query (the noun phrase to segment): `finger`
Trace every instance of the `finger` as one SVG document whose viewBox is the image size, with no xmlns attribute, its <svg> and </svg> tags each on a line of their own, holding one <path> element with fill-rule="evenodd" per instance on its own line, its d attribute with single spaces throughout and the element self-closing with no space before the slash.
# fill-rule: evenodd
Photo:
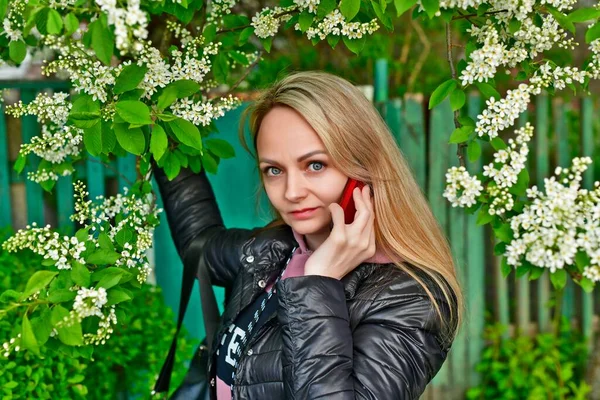
<svg viewBox="0 0 600 400">
<path fill-rule="evenodd" d="M 338 231 L 346 226 L 345 225 L 344 212 L 342 208 L 339 204 L 335 203 L 331 203 L 328 207 L 330 211 L 333 225 L 332 231 Z"/>
<path fill-rule="evenodd" d="M 371 195 L 371 190 L 369 185 L 365 185 L 365 186 L 362 191 L 362 194 L 364 202 L 367 207 L 372 214 L 373 211 L 373 199 Z"/>
</svg>

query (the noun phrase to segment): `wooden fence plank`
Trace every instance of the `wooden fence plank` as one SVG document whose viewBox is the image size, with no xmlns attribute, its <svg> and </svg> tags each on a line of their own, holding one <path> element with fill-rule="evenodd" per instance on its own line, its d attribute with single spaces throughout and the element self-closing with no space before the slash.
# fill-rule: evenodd
<svg viewBox="0 0 600 400">
<path fill-rule="evenodd" d="M 485 253 L 484 228 L 476 224 L 476 214 L 467 216 L 466 226 L 467 231 L 466 260 L 466 269 L 468 277 L 465 289 L 467 315 L 465 315 L 465 323 L 467 327 L 468 345 L 468 362 L 469 386 L 475 386 L 480 383 L 480 377 L 475 368 L 481 358 L 481 352 L 485 346 L 483 338 L 485 318 Z M 468 96 L 468 114 L 474 120 L 481 110 L 481 100 L 479 96 Z M 478 173 L 482 167 L 481 157 L 476 163 L 467 162 L 467 168 L 472 173 Z"/>
<path fill-rule="evenodd" d="M 430 169 L 427 196 L 434 215 L 444 232 L 448 233 L 447 200 L 442 196 L 445 186 L 445 174 L 448 168 L 448 153 L 449 151 L 448 140 L 453 130 L 453 113 L 450 107 L 449 101 L 445 101 L 432 110 L 429 136 L 430 150 L 428 159 Z M 450 379 L 451 362 L 446 362 L 435 377 L 432 382 L 434 386 L 439 386 L 451 388 L 452 383 Z"/>
<path fill-rule="evenodd" d="M 582 156 L 587 156 L 592 157 L 595 151 L 593 122 L 594 114 L 594 101 L 589 97 L 585 97 L 581 104 L 582 146 Z M 594 316 L 594 304 L 593 300 L 594 292 L 590 293 L 582 292 L 582 333 L 588 340 L 588 348 L 590 352 L 593 350 L 594 340 L 593 320 Z M 594 185 L 594 175 L 593 166 L 592 164 L 584 174 L 583 179 L 584 186 L 589 189 L 592 189 Z M 597 294 L 598 287 L 594 290 Z"/>
<path fill-rule="evenodd" d="M 70 216 L 74 213 L 74 198 L 73 181 L 71 176 L 60 177 L 56 185 L 55 191 L 57 198 L 57 205 L 58 227 L 63 234 L 70 234 L 74 233 L 74 222 L 70 220 Z"/>
<path fill-rule="evenodd" d="M 407 95 L 405 99 L 400 128 L 401 130 L 400 144 L 405 156 L 414 172 L 416 180 L 424 192 L 426 189 L 426 172 L 427 168 L 426 145 L 426 139 L 423 112 L 423 95 Z"/>
<path fill-rule="evenodd" d="M 8 145 L 8 128 L 6 124 L 4 109 L 4 104 L 0 102 L 0 198 L 1 202 L 0 211 L 0 228 L 3 228 L 12 225 L 12 214 L 10 183 L 10 179 L 11 164 L 9 160 Z"/>
<path fill-rule="evenodd" d="M 37 183 L 26 178 L 25 182 L 27 214 L 27 221 L 30 225 L 35 222 L 40 226 L 45 225 L 44 212 L 44 205 L 43 192 L 41 186 Z M 22 143 L 29 143 L 33 137 L 39 135 L 39 129 L 36 117 L 29 115 L 22 117 Z M 37 89 L 21 89 L 21 99 L 25 105 L 29 103 L 36 97 Z M 25 176 L 29 172 L 33 172 L 37 170 L 39 162 L 35 157 L 29 157 L 28 164 L 24 171 Z"/>
<path fill-rule="evenodd" d="M 101 162 L 99 158 L 90 156 L 86 161 L 87 177 L 87 187 L 89 194 L 89 199 L 96 199 L 96 197 L 105 195 L 105 169 Z"/>
<path fill-rule="evenodd" d="M 554 137 L 556 141 L 556 157 L 558 166 L 565 168 L 570 168 L 571 159 L 568 138 L 567 115 L 568 109 L 562 98 L 554 98 L 553 104 Z M 574 303 L 575 289 L 574 284 L 570 278 L 564 288 L 562 306 L 562 315 L 566 317 L 569 321 L 573 318 L 574 312 Z"/>
<path fill-rule="evenodd" d="M 536 112 L 535 141 L 536 173 L 535 180 L 539 189 L 543 191 L 544 185 L 544 178 L 548 177 L 550 172 L 549 163 L 549 147 L 548 140 L 549 122 L 548 124 L 549 107 L 547 93 L 539 94 L 536 100 Z M 548 306 L 548 302 L 550 298 L 550 283 L 547 271 L 538 281 L 538 327 L 540 332 L 547 332 L 550 328 L 550 314 Z"/>
<path fill-rule="evenodd" d="M 528 279 L 528 275 L 520 278 L 516 278 L 516 282 L 517 300 L 516 304 L 517 308 L 516 315 L 518 327 L 522 333 L 527 334 L 530 332 L 531 315 L 530 286 L 530 282 Z M 518 127 L 524 127 L 529 119 L 529 113 L 526 111 L 519 116 Z M 532 163 L 529 157 L 525 168 L 530 168 Z M 516 277 L 516 273 L 511 276 Z"/>
<path fill-rule="evenodd" d="M 401 137 L 402 133 L 401 129 L 403 123 L 401 117 L 402 117 L 403 101 L 400 99 L 393 99 L 385 103 L 385 111 L 382 115 L 388 127 L 398 146 L 403 153 L 405 153 L 405 149 L 401 145 Z"/>
<path fill-rule="evenodd" d="M 117 159 L 117 166 L 118 174 L 117 178 L 118 184 L 118 188 L 119 192 L 122 192 L 124 187 L 131 187 L 136 180 L 136 159 L 135 155 L 128 153 L 125 157 L 121 157 Z"/>
</svg>

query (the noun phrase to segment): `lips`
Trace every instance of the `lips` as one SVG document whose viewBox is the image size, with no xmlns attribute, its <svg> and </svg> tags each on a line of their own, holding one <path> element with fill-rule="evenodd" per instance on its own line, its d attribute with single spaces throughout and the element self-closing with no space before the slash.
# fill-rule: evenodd
<svg viewBox="0 0 600 400">
<path fill-rule="evenodd" d="M 293 211 L 291 212 L 294 213 L 300 213 L 313 210 L 317 208 L 318 207 L 313 207 L 315 208 L 307 208 L 299 210 Z"/>
</svg>

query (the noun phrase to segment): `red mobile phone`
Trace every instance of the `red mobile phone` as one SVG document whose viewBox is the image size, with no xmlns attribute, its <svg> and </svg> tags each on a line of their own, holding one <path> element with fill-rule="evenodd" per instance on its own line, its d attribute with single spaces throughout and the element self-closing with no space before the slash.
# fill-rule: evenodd
<svg viewBox="0 0 600 400">
<path fill-rule="evenodd" d="M 355 203 L 353 197 L 353 190 L 357 187 L 361 190 L 365 185 L 365 183 L 349 178 L 347 183 L 345 187 L 339 205 L 344 209 L 345 223 L 350 225 L 354 220 L 355 215 L 356 211 Z"/>
</svg>

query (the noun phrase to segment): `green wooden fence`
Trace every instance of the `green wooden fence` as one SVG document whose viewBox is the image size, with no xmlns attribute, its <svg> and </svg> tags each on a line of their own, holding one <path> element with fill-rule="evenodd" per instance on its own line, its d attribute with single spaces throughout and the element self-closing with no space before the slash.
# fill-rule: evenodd
<svg viewBox="0 0 600 400">
<path fill-rule="evenodd" d="M 475 367 L 485 343 L 482 337 L 486 313 L 510 327 L 507 336 L 518 330 L 529 334 L 550 329 L 552 316 L 546 305 L 552 294 L 547 277 L 534 282 L 515 278 L 513 273 L 507 280 L 500 275 L 499 259 L 493 255 L 493 243 L 487 231 L 475 224 L 475 217 L 467 215 L 460 209 L 453 209 L 442 196 L 447 168 L 457 164 L 456 147 L 447 143 L 453 128 L 453 113 L 446 102 L 429 113 L 422 95 L 408 95 L 401 99 L 388 99 L 385 63 L 376 63 L 375 102 L 410 164 L 421 187 L 428 197 L 434 213 L 449 237 L 467 303 L 466 321 L 452 348 L 448 361 L 427 389 L 422 399 L 462 399 L 465 389 L 478 383 Z M 20 229 L 15 220 L 25 212 L 25 222 L 51 223 L 66 231 L 74 228 L 68 217 L 73 210 L 72 179 L 83 179 L 87 184 L 91 196 L 113 194 L 135 178 L 135 158 L 126 158 L 105 166 L 93 159 L 78 167 L 72 178 L 62 178 L 52 195 L 44 194 L 38 186 L 13 173 L 12 167 L 16 154 L 14 142 L 28 141 L 38 128 L 34 117 L 23 117 L 19 123 L 0 112 L 0 226 L 12 225 Z M 551 105 L 549 97 L 537 96 L 535 107 L 520 119 L 520 125 L 530 120 L 536 127 L 535 140 L 530 157 L 531 177 L 540 185 L 556 165 L 566 165 L 572 154 L 595 156 L 594 115 L 598 108 L 590 97 L 567 104 L 556 99 Z M 255 197 L 259 184 L 256 166 L 238 142 L 237 128 L 242 108 L 227 114 L 216 123 L 222 137 L 234 145 L 237 157 L 221 161 L 218 176 L 209 175 L 226 225 L 230 227 L 252 227 L 264 225 L 269 219 L 257 211 Z M 164 213 L 155 234 L 154 248 L 149 257 L 154 261 L 156 282 L 162 287 L 168 304 L 177 311 L 182 268 L 169 234 Z M 600 298 L 597 294 L 586 294 L 571 284 L 564 294 L 562 313 L 571 319 L 590 339 L 597 328 Z M 31 101 L 40 89 L 69 90 L 64 82 L 0 82 L 0 88 L 18 89 L 24 102 Z M 200 339 L 204 333 L 198 294 L 195 290 L 185 321 L 187 329 Z M 581 132 L 576 142 L 580 148 L 571 148 L 573 135 L 567 136 L 570 112 L 576 112 Z M 477 96 L 469 96 L 468 112 L 474 118 L 481 109 L 483 103 Z M 589 170 L 584 183 L 591 188 L 594 180 L 593 172 Z M 479 162 L 468 166 L 471 171 L 479 170 L 483 164 Z M 484 163 L 492 156 L 489 150 L 484 156 Z M 223 291 L 216 287 L 218 298 L 223 298 Z M 266 201 L 263 197 L 261 204 L 266 211 Z M 11 127 L 10 136 L 6 127 Z"/>
</svg>

